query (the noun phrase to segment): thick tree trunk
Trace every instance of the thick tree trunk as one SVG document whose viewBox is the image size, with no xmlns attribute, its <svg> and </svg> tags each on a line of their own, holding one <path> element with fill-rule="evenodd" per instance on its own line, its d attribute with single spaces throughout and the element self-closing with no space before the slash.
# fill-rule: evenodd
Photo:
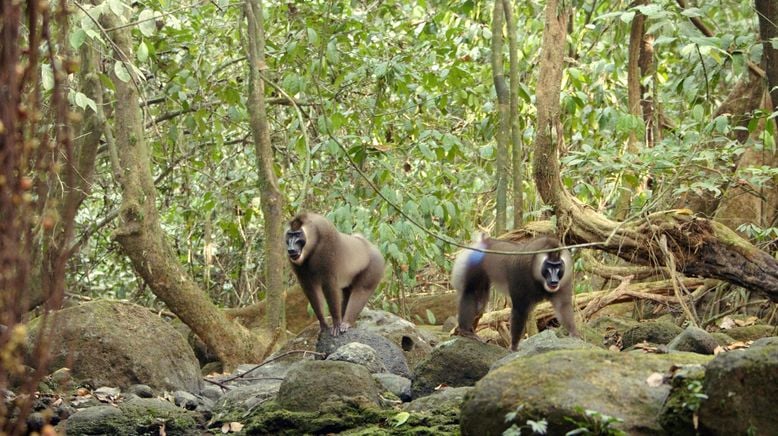
<svg viewBox="0 0 778 436">
<path fill-rule="evenodd" d="M 774 111 L 778 105 L 778 50 L 774 45 L 773 39 L 778 36 L 778 4 L 773 0 L 755 0 L 756 11 L 759 21 L 760 36 L 763 44 L 763 62 L 769 86 L 769 90 L 772 102 L 772 110 Z"/>
<path fill-rule="evenodd" d="M 167 242 L 159 222 L 158 212 L 156 208 L 156 192 L 150 168 L 150 153 L 145 140 L 137 87 L 137 79 L 131 69 L 126 68 L 132 79 L 125 83 L 112 72 L 111 78 L 116 88 L 115 123 L 117 127 L 115 137 L 121 174 L 119 179 L 122 189 L 122 203 L 120 207 L 120 221 L 114 236 L 138 273 L 155 294 L 159 298 L 213 350 L 226 367 L 232 367 L 239 363 L 261 361 L 268 347 L 268 341 L 251 334 L 246 329 L 231 321 L 212 303 L 179 263 L 176 255 Z M 109 13 L 101 15 L 101 22 L 105 28 L 118 29 L 111 33 L 115 58 L 129 65 L 129 59 L 133 59 L 131 29 L 123 24 L 115 15 Z"/>
<path fill-rule="evenodd" d="M 283 209 L 284 199 L 279 189 L 274 169 L 274 158 L 267 118 L 264 91 L 265 87 L 259 72 L 265 69 L 265 43 L 261 0 L 247 0 L 245 5 L 248 22 L 249 98 L 247 103 L 256 153 L 261 193 L 261 206 L 264 218 L 265 240 L 265 256 L 264 275 L 266 287 L 267 311 L 267 320 L 266 325 L 278 338 L 286 331 L 285 320 L 285 289 L 283 281 L 286 260 L 283 237 Z"/>
<path fill-rule="evenodd" d="M 510 136 L 510 123 L 509 90 L 504 76 L 503 55 L 504 9 L 500 0 L 494 2 L 492 29 L 491 59 L 493 79 L 497 98 L 498 120 L 496 131 L 496 159 L 495 163 L 496 169 L 496 215 L 495 230 L 496 234 L 502 234 L 506 230 L 507 200 L 507 182 L 509 177 L 508 154 L 508 144 Z"/>
<path fill-rule="evenodd" d="M 723 225 L 709 220 L 695 217 L 681 211 L 658 212 L 633 222 L 614 222 L 577 201 L 562 187 L 556 148 L 563 140 L 560 120 L 560 94 L 568 9 L 560 7 L 557 0 L 550 0 L 547 5 L 537 93 L 538 128 L 535 143 L 534 176 L 539 193 L 546 203 L 553 207 L 557 215 L 558 231 L 565 241 L 574 243 L 593 242 L 599 244 L 599 248 L 619 256 L 629 261 L 644 264 L 675 265 L 677 270 L 685 274 L 724 280 L 767 295 L 772 301 L 778 301 L 778 261 L 768 254 L 758 249 Z M 669 259 L 663 252 L 660 245 L 663 241 L 667 244 Z"/>
</svg>

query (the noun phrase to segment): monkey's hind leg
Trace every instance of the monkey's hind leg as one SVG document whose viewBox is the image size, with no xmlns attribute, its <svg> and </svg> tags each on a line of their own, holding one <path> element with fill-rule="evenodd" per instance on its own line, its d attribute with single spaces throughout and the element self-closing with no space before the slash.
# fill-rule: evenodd
<svg viewBox="0 0 778 436">
<path fill-rule="evenodd" d="M 489 286 L 490 284 L 488 280 L 471 280 L 460 294 L 458 308 L 458 326 L 455 330 L 454 334 L 459 336 L 468 337 L 479 340 L 480 339 L 475 332 L 477 325 L 485 309 L 489 295 Z"/>
<path fill-rule="evenodd" d="M 356 324 L 357 319 L 376 289 L 382 278 L 384 269 L 383 264 L 383 260 L 378 256 L 373 256 L 367 268 L 356 277 L 350 287 L 350 291 L 348 295 L 344 300 L 345 307 L 343 315 L 343 320 L 340 326 L 340 331 L 344 332 Z"/>
</svg>

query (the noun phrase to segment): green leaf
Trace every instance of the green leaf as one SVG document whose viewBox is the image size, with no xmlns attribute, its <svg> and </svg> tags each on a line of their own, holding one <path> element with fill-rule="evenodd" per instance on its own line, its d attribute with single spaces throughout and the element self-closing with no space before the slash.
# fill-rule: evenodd
<svg viewBox="0 0 778 436">
<path fill-rule="evenodd" d="M 434 325 L 436 324 L 436 318 L 434 314 L 430 309 L 426 309 L 426 314 L 429 324 Z"/>
<path fill-rule="evenodd" d="M 140 31 L 144 36 L 149 37 L 153 36 L 156 32 L 157 29 L 156 26 L 155 12 L 151 9 L 145 9 L 140 12 L 138 19 L 139 22 L 138 25 Z"/>
<path fill-rule="evenodd" d="M 125 6 L 121 0 L 108 0 L 108 4 L 111 11 L 116 15 L 120 17 L 123 16 Z"/>
<path fill-rule="evenodd" d="M 145 42 L 146 41 L 142 41 L 139 45 L 136 54 L 138 61 L 142 63 L 146 62 L 148 59 L 149 52 L 148 47 Z"/>
<path fill-rule="evenodd" d="M 118 60 L 114 64 L 114 72 L 117 78 L 123 82 L 128 83 L 131 79 L 131 77 L 123 62 Z"/>
<path fill-rule="evenodd" d="M 410 416 L 410 412 L 401 412 L 396 415 L 393 418 L 394 423 L 394 427 L 398 427 L 406 423 Z"/>
<path fill-rule="evenodd" d="M 55 84 L 53 75 L 53 71 L 50 64 L 41 64 L 41 77 L 43 88 L 44 90 L 49 91 L 53 89 Z"/>
<path fill-rule="evenodd" d="M 69 42 L 72 48 L 77 50 L 81 47 L 87 38 L 87 34 L 84 30 L 79 28 L 69 34 Z"/>
</svg>

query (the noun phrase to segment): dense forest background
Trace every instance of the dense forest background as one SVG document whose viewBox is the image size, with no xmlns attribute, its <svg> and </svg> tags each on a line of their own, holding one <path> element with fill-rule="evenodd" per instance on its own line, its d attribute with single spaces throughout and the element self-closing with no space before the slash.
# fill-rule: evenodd
<svg viewBox="0 0 778 436">
<path fill-rule="evenodd" d="M 773 89 L 778 83 L 776 8 L 771 2 L 601 1 L 530 2 L 424 1 L 168 1 L 3 2 L 0 201 L 2 228 L 2 325 L 17 326 L 36 308 L 39 314 L 68 302 L 98 298 L 125 299 L 179 316 L 226 364 L 261 358 L 284 334 L 284 295 L 295 282 L 286 269 L 282 240 L 284 222 L 300 209 L 324 213 L 344 232 L 358 231 L 377 244 L 388 262 L 387 274 L 371 304 L 404 315 L 404 301 L 414 295 L 446 292 L 453 253 L 480 230 L 497 236 L 526 225 L 555 229 L 569 243 L 590 248 L 578 250 L 576 291 L 583 303 L 635 299 L 658 302 L 671 307 L 697 326 L 717 321 L 722 313 L 753 313 L 775 324 L 778 200 Z M 259 331 L 238 326 L 221 308 L 246 308 L 266 300 Z M 19 340 L 12 328 L 3 329 L 1 347 L 12 347 Z"/>
</svg>

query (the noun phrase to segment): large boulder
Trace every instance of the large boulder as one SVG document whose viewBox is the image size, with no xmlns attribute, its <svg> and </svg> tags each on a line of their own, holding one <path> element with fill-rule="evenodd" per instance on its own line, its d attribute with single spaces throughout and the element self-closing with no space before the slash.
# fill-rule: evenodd
<svg viewBox="0 0 778 436">
<path fill-rule="evenodd" d="M 46 320 L 46 330 L 43 334 L 48 341 L 52 358 L 50 369 L 65 367 L 72 368 L 72 376 L 75 381 L 88 383 L 94 386 L 117 386 L 122 388 L 141 383 L 160 389 L 199 392 L 201 381 L 200 369 L 193 351 L 185 339 L 175 328 L 148 309 L 132 304 L 114 301 L 100 300 L 65 309 L 51 314 Z M 43 319 L 38 318 L 30 322 L 30 342 L 36 341 Z M 36 364 L 30 355 L 30 366 Z"/>
<path fill-rule="evenodd" d="M 485 375 L 496 361 L 509 353 L 507 349 L 494 345 L 488 344 L 469 338 L 457 337 L 438 345 L 415 369 L 415 376 L 412 387 L 413 399 L 430 394 L 441 384 L 453 387 L 472 386 Z"/>
<path fill-rule="evenodd" d="M 743 434 L 773 434 L 778 428 L 778 413 L 776 413 L 774 401 L 778 398 L 778 343 L 763 340 L 758 346 L 747 349 L 737 350 L 719 354 L 706 367 L 704 383 L 704 392 L 708 398 L 702 402 L 699 411 L 700 428 L 703 434 L 720 435 Z"/>
<path fill-rule="evenodd" d="M 583 349 L 592 349 L 599 348 L 576 337 L 558 337 L 554 330 L 548 329 L 520 342 L 518 346 L 517 351 L 509 354 L 495 362 L 491 369 L 495 369 L 516 359 L 520 359 L 552 351 L 562 350 Z"/>
<path fill-rule="evenodd" d="M 379 390 L 375 381 L 368 370 L 364 366 L 347 362 L 346 361 L 301 361 L 293 365 L 280 387 L 277 399 L 278 403 L 282 408 L 293 411 L 314 412 L 319 410 L 322 405 L 329 401 L 355 401 L 368 404 L 379 405 Z"/>
<path fill-rule="evenodd" d="M 513 424 L 523 426 L 529 420 L 545 419 L 548 423 L 548 434 L 563 434 L 578 427 L 569 421 L 587 422 L 593 419 L 584 412 L 590 410 L 624 421 L 613 425 L 629 434 L 656 434 L 662 431 L 657 421 L 657 416 L 670 389 L 666 384 L 647 382 L 654 373 L 664 373 L 674 365 L 706 362 L 711 358 L 690 353 L 677 353 L 670 355 L 619 353 L 594 349 L 554 351 L 512 361 L 485 376 L 466 397 L 461 410 L 461 430 L 463 435 L 476 435 L 480 436 L 499 435 Z M 514 418 L 506 420 L 506 415 Z"/>
</svg>

